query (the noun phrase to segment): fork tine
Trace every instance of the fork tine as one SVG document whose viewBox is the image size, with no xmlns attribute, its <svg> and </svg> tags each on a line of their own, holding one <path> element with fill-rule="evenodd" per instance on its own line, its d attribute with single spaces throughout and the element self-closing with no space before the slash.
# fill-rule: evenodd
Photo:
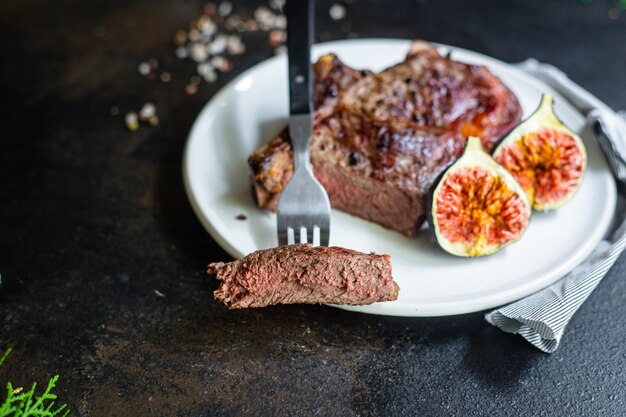
<svg viewBox="0 0 626 417">
<path fill-rule="evenodd" d="M 285 216 L 280 214 L 280 209 L 277 215 L 277 235 L 279 247 L 280 246 L 289 244 L 289 232 L 290 228 L 289 219 Z"/>
</svg>

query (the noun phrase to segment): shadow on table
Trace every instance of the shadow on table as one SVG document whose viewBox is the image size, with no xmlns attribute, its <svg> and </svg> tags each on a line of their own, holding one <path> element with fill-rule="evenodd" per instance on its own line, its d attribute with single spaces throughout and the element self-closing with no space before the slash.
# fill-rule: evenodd
<svg viewBox="0 0 626 417">
<path fill-rule="evenodd" d="M 544 355 L 517 336 L 504 333 L 487 324 L 483 318 L 483 312 L 459 316 L 432 318 L 409 318 L 366 315 L 323 306 L 275 306 L 266 308 L 230 311 L 212 301 L 212 307 L 198 317 L 205 324 L 208 320 L 214 324 L 213 330 L 237 335 L 218 339 L 218 343 L 224 347 L 235 344 L 245 345 L 252 358 L 262 359 L 266 355 L 276 353 L 286 346 L 299 345 L 303 357 L 311 356 L 328 357 L 372 356 L 405 369 L 431 359 L 440 363 L 452 373 L 463 371 L 482 383 L 500 390 L 511 389 L 517 381 L 516 377 Z M 207 331 L 206 336 L 213 339 L 211 332 Z"/>
<path fill-rule="evenodd" d="M 528 371 L 544 355 L 517 336 L 504 333 L 487 324 L 483 318 L 483 312 L 458 316 L 434 318 L 391 318 L 379 317 L 367 319 L 380 324 L 378 333 L 383 345 L 368 352 L 367 359 L 361 362 L 352 376 L 350 393 L 352 409 L 359 415 L 392 415 L 401 410 L 412 410 L 413 415 L 434 415 L 449 414 L 460 404 L 477 401 L 470 396 L 484 392 L 491 396 L 496 392 L 509 393 L 519 389 L 519 382 Z"/>
<path fill-rule="evenodd" d="M 500 391 L 508 391 L 515 390 L 518 386 L 519 376 L 541 359 L 547 356 L 528 343 L 519 336 L 505 333 L 485 323 L 483 328 L 469 335 L 469 345 L 463 361 L 463 367 L 474 375 L 482 383 L 490 386 Z"/>
</svg>

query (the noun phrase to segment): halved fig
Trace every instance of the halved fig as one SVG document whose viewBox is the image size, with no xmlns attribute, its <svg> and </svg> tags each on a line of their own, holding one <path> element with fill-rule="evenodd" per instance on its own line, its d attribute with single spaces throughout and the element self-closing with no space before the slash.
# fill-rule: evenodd
<svg viewBox="0 0 626 417">
<path fill-rule="evenodd" d="M 443 173 L 431 195 L 429 219 L 437 241 L 442 248 L 453 255 L 471 257 L 491 254 L 520 239 L 528 225 L 532 209 L 523 190 L 513 177 L 488 154 L 483 150 L 480 139 L 469 136 L 463 155 Z"/>
<path fill-rule="evenodd" d="M 545 93 L 537 110 L 527 119 L 521 123 L 502 139 L 493 154 L 494 158 L 514 176 L 526 193 L 533 208 L 540 211 L 556 209 L 570 199 L 579 187 L 582 180 L 587 158 L 586 151 L 581 139 L 558 119 L 553 108 L 553 97 Z"/>
</svg>

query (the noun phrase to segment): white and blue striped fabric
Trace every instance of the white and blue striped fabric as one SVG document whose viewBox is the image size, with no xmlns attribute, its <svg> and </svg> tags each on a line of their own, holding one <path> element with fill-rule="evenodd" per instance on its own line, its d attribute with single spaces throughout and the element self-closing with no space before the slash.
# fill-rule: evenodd
<svg viewBox="0 0 626 417">
<path fill-rule="evenodd" d="M 588 113 L 588 121 L 593 125 L 600 122 L 608 135 L 599 134 L 598 139 L 618 186 L 618 200 L 613 223 L 606 237 L 583 263 L 550 287 L 523 299 L 488 313 L 484 318 L 491 324 L 506 332 L 518 334 L 544 352 L 551 353 L 557 349 L 568 322 L 617 260 L 626 247 L 626 119 L 623 112 L 618 115 L 599 100 L 567 78 L 564 73 L 552 66 L 530 59 L 518 65 L 521 69 L 542 80 L 569 99 L 580 110 Z"/>
</svg>

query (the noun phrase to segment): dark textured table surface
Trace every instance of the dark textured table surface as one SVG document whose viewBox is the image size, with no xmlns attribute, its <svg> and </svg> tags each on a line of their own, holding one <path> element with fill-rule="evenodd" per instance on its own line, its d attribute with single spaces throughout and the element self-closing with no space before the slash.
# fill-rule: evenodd
<svg viewBox="0 0 626 417">
<path fill-rule="evenodd" d="M 192 122 L 206 101 L 238 72 L 272 55 L 265 33 L 243 34 L 249 51 L 235 59 L 235 69 L 212 84 L 203 84 L 195 96 L 183 93 L 194 65 L 174 58 L 171 36 L 200 14 L 200 1 L 24 0 L 0 4 L 1 63 L 0 206 L 0 347 L 15 350 L 0 371 L 0 384 L 26 385 L 60 373 L 58 395 L 78 415 L 104 416 L 317 415 L 342 416 L 485 415 L 626 415 L 626 256 L 622 257 L 571 321 L 559 351 L 548 356 L 517 337 L 501 332 L 483 322 L 483 312 L 447 318 L 395 318 L 361 315 L 321 306 L 289 306 L 231 312 L 211 299 L 216 285 L 203 273 L 207 261 L 229 259 L 195 219 L 184 192 L 181 175 L 182 150 Z M 348 27 L 328 18 L 329 1 L 318 3 L 318 40 L 339 39 L 348 36 L 419 38 L 462 46 L 512 63 L 531 56 L 556 64 L 614 108 L 626 108 L 626 11 L 620 13 L 613 1 L 533 0 L 501 1 L 361 1 L 347 3 Z M 125 129 L 122 115 L 148 101 L 156 103 L 161 124 L 131 133 Z M 147 80 L 137 73 L 138 63 L 153 56 L 173 74 L 171 83 Z M 261 2 L 245 1 L 236 5 L 250 14 Z M 113 106 L 120 108 L 120 116 L 109 114 Z"/>
</svg>

